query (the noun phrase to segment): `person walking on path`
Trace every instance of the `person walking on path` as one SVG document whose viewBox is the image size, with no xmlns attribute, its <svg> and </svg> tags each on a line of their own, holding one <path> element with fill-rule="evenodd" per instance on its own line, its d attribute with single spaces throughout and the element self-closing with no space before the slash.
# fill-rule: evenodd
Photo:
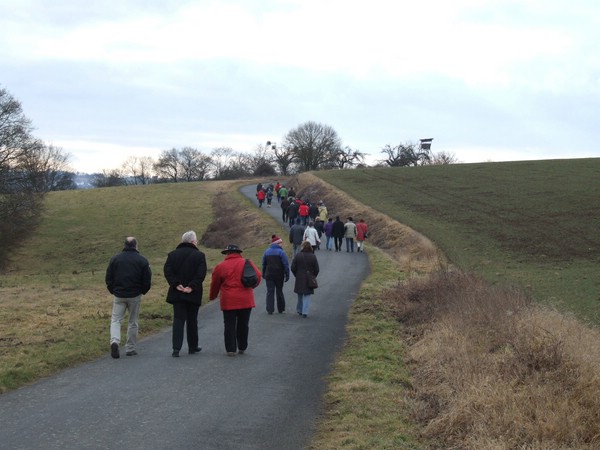
<svg viewBox="0 0 600 450">
<path fill-rule="evenodd" d="M 287 212 L 290 205 L 290 201 L 287 197 L 283 197 L 280 202 L 280 206 L 282 211 L 282 221 L 287 224 Z M 283 189 L 285 188 L 280 188 Z"/>
<path fill-rule="evenodd" d="M 138 330 L 138 319 L 142 296 L 150 290 L 152 274 L 148 260 L 139 253 L 136 237 L 127 237 L 122 251 L 111 258 L 106 271 L 105 280 L 108 291 L 114 296 L 110 328 L 110 340 L 111 356 L 116 359 L 120 357 L 119 347 L 121 338 L 121 324 L 125 316 L 125 311 L 129 311 L 126 346 L 126 356 L 138 355 L 136 349 Z"/>
<path fill-rule="evenodd" d="M 333 234 L 333 222 L 332 218 L 328 218 L 328 221 L 324 224 L 323 229 L 324 232 L 326 237 L 326 249 L 330 251 L 332 250 Z"/>
<path fill-rule="evenodd" d="M 287 209 L 286 213 L 289 223 L 290 228 L 296 223 L 296 219 L 299 217 L 298 212 L 299 205 L 295 200 L 291 200 L 290 205 Z"/>
<path fill-rule="evenodd" d="M 317 216 L 319 215 L 319 208 L 317 204 L 315 203 L 308 203 L 309 207 L 309 220 L 315 221 Z"/>
<path fill-rule="evenodd" d="M 332 235 L 334 239 L 335 247 L 335 252 L 340 252 L 342 248 L 342 242 L 345 234 L 345 230 L 344 223 L 341 221 L 339 216 L 337 215 L 332 227 Z"/>
<path fill-rule="evenodd" d="M 310 274 L 317 278 L 319 271 L 319 266 L 317 258 L 313 251 L 313 247 L 309 241 L 304 241 L 301 246 L 301 251 L 293 258 L 291 266 L 291 270 L 295 277 L 294 291 L 298 297 L 296 309 L 298 314 L 304 318 L 308 317 L 312 296 L 314 293 L 314 288 L 309 287 L 308 281 Z"/>
<path fill-rule="evenodd" d="M 309 205 L 305 202 L 300 202 L 298 208 L 298 213 L 301 219 L 304 226 L 306 226 L 309 220 Z"/>
<path fill-rule="evenodd" d="M 278 192 L 278 196 L 280 200 L 280 202 L 288 198 L 288 191 L 284 184 L 282 185 Z"/>
<path fill-rule="evenodd" d="M 272 315 L 274 311 L 275 300 L 276 295 L 278 313 L 284 313 L 286 304 L 283 289 L 284 282 L 289 281 L 289 267 L 287 255 L 282 248 L 283 241 L 278 235 L 272 235 L 271 244 L 264 253 L 262 259 L 262 276 L 266 281 L 267 288 L 266 299 L 266 309 L 268 314 Z"/>
<path fill-rule="evenodd" d="M 198 345 L 198 312 L 202 302 L 203 288 L 203 282 L 206 276 L 207 268 L 205 254 L 197 248 L 197 237 L 195 231 L 187 231 L 182 236 L 180 244 L 168 254 L 164 267 L 164 275 L 169 285 L 166 301 L 173 305 L 172 343 L 172 357 L 178 357 L 183 343 L 184 329 L 185 327 L 189 354 L 196 354 L 202 350 Z"/>
<path fill-rule="evenodd" d="M 328 211 L 323 201 L 321 201 L 319 202 L 318 211 L 319 211 L 318 215 L 323 223 L 325 223 L 328 217 Z"/>
<path fill-rule="evenodd" d="M 318 235 L 318 231 L 315 229 L 314 224 L 311 220 L 308 225 L 308 226 L 304 232 L 303 239 L 305 241 L 309 241 L 313 248 L 313 251 L 316 250 L 320 242 L 320 239 Z"/>
<path fill-rule="evenodd" d="M 319 242 L 317 242 L 317 250 L 321 249 L 320 248 L 321 239 L 323 235 L 324 231 L 324 224 L 321 220 L 319 216 L 317 216 L 314 222 L 314 226 L 318 234 Z"/>
<path fill-rule="evenodd" d="M 368 229 L 367 225 L 362 217 L 356 225 L 356 229 L 357 233 L 356 235 L 357 247 L 357 252 L 364 252 L 364 241 L 366 240 L 368 233 Z"/>
<path fill-rule="evenodd" d="M 244 354 L 248 346 L 249 322 L 252 309 L 255 305 L 253 288 L 243 286 L 242 281 L 242 276 L 245 260 L 241 255 L 243 251 L 236 245 L 228 245 L 221 253 L 225 255 L 225 259 L 214 268 L 212 272 L 209 297 L 210 301 L 220 297 L 220 307 L 223 313 L 224 329 L 224 341 L 227 356 L 236 356 L 236 349 L 239 354 Z M 260 272 L 254 263 L 250 261 L 256 272 L 259 285 L 262 278 Z"/>
<path fill-rule="evenodd" d="M 347 252 L 354 252 L 354 240 L 356 236 L 357 232 L 356 226 L 351 217 L 349 217 L 345 225 L 344 224 L 345 232 L 344 236 L 346 241 L 346 246 Z"/>
<path fill-rule="evenodd" d="M 301 218 L 297 217 L 294 225 L 290 228 L 289 235 L 289 241 L 293 246 L 293 255 L 295 255 L 300 251 L 300 247 L 304 238 L 305 227 L 301 223 Z"/>
<path fill-rule="evenodd" d="M 260 209 L 261 208 L 265 200 L 266 195 L 264 189 L 262 189 L 256 192 L 258 193 L 256 194 Z"/>
</svg>

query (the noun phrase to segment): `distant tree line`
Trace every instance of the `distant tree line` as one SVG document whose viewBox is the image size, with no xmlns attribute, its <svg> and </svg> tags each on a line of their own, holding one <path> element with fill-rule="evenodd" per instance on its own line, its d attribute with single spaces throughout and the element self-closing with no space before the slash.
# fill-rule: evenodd
<svg viewBox="0 0 600 450">
<path fill-rule="evenodd" d="M 93 186 L 100 187 L 133 184 L 237 179 L 256 176 L 263 177 L 286 176 L 305 171 L 365 167 L 365 154 L 348 146 L 344 147 L 336 131 L 331 126 L 309 121 L 288 132 L 280 145 L 269 141 L 256 147 L 253 153 L 238 152 L 228 147 L 215 148 L 208 154 L 191 147 L 177 148 L 162 151 L 157 160 L 147 157 L 129 157 L 119 169 L 105 170 L 94 175 Z M 451 154 L 442 152 L 433 154 L 429 148 L 425 149 L 416 144 L 407 143 L 394 146 L 386 145 L 381 152 L 386 156 L 375 165 L 396 167 L 435 164 L 451 164 L 456 162 L 456 158 Z"/>
</svg>

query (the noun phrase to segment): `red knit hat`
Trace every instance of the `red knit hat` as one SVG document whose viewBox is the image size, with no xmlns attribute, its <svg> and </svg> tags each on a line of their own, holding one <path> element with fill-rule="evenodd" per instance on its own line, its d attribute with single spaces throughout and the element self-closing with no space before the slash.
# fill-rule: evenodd
<svg viewBox="0 0 600 450">
<path fill-rule="evenodd" d="M 274 244 L 282 244 L 283 242 L 283 240 L 279 237 L 276 235 L 272 235 L 272 239 L 271 243 Z"/>
</svg>

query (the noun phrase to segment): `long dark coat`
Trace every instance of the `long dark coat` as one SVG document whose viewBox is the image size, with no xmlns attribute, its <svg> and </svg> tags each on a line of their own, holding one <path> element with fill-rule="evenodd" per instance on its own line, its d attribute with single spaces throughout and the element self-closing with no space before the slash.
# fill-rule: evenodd
<svg viewBox="0 0 600 450">
<path fill-rule="evenodd" d="M 164 266 L 164 276 L 169 284 L 169 288 L 166 301 L 169 303 L 190 302 L 194 304 L 201 305 L 203 292 L 203 288 L 202 284 L 205 278 L 207 271 L 207 266 L 205 256 L 193 243 L 180 243 L 175 250 L 169 253 Z M 179 291 L 175 288 L 180 284 L 186 287 L 192 287 L 192 292 L 188 294 Z"/>
<path fill-rule="evenodd" d="M 297 254 L 292 261 L 291 270 L 295 277 L 294 292 L 298 294 L 314 294 L 314 289 L 308 287 L 307 271 L 312 272 L 316 277 L 319 272 L 319 264 L 316 255 L 310 250 L 306 251 L 302 251 Z"/>
</svg>

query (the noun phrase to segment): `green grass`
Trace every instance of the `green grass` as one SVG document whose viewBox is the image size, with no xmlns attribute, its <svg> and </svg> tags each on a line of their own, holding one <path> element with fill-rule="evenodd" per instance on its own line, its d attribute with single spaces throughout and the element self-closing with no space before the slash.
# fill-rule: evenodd
<svg viewBox="0 0 600 450">
<path fill-rule="evenodd" d="M 492 282 L 515 284 L 527 290 L 538 300 L 572 311 L 581 317 L 600 325 L 600 312 L 597 307 L 600 290 L 600 279 L 596 276 L 600 259 L 600 211 L 597 206 L 600 195 L 600 159 L 577 159 L 497 163 L 467 164 L 410 168 L 385 168 L 319 172 L 315 174 L 364 203 L 417 230 L 436 242 L 453 263 L 465 270 L 477 272 Z"/>
<path fill-rule="evenodd" d="M 337 358 L 328 380 L 328 390 L 325 397 L 326 413 L 319 421 L 318 432 L 310 448 L 319 450 L 344 448 L 365 449 L 412 449 L 420 447 L 411 432 L 413 428 L 408 417 L 408 409 L 405 404 L 406 390 L 411 384 L 409 372 L 404 362 L 406 350 L 397 321 L 380 299 L 382 292 L 404 278 L 398 267 L 384 252 L 370 246 L 368 254 L 372 272 L 363 284 L 350 312 L 347 330 L 348 336 L 343 351 Z"/>
</svg>

